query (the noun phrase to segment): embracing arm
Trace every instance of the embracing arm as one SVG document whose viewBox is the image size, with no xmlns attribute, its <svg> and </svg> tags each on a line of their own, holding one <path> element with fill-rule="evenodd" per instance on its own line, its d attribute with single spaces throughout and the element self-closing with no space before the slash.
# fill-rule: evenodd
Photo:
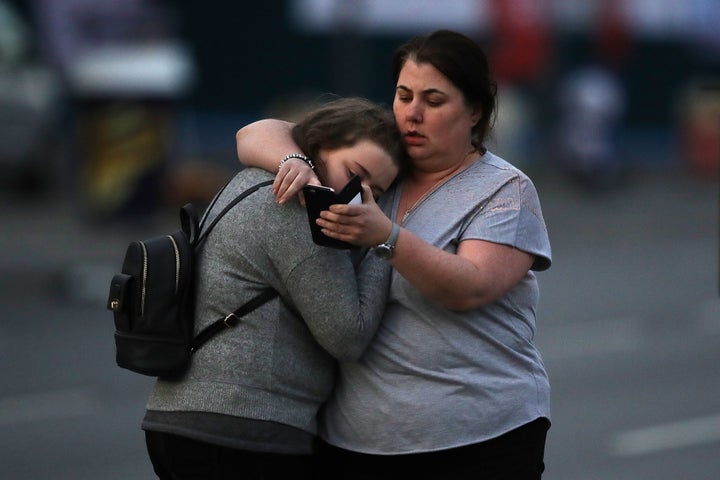
<svg viewBox="0 0 720 480">
<path fill-rule="evenodd" d="M 346 252 L 325 250 L 295 267 L 285 284 L 293 303 L 317 342 L 334 357 L 342 361 L 354 361 L 358 359 L 372 339 L 383 316 L 389 287 L 390 267 L 375 256 L 362 261 L 356 273 Z"/>
<path fill-rule="evenodd" d="M 276 119 L 264 119 L 249 124 L 239 130 L 236 134 L 236 148 L 239 161 L 246 166 L 260 168 L 277 174 L 273 187 L 273 193 L 280 204 L 284 203 L 300 192 L 303 186 L 309 183 L 319 184 L 316 174 L 300 159 L 290 159 L 278 173 L 278 167 L 282 159 L 287 155 L 293 153 L 302 153 L 296 143 L 292 140 L 291 133 L 294 124 Z"/>
<path fill-rule="evenodd" d="M 290 133 L 294 124 L 275 119 L 265 119 L 248 124 L 236 132 L 236 146 L 239 161 L 246 166 L 257 167 L 277 174 L 278 163 L 288 153 L 299 152 L 299 148 L 292 139 Z"/>
</svg>

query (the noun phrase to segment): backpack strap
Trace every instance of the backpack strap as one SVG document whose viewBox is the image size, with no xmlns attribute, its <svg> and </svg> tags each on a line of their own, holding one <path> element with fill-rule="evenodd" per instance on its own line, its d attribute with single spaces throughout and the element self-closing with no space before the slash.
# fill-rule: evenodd
<svg viewBox="0 0 720 480">
<path fill-rule="evenodd" d="M 197 245 L 204 241 L 207 236 L 220 219 L 231 209 L 238 203 L 244 199 L 244 198 L 258 190 L 259 188 L 270 185 L 275 181 L 273 180 L 268 180 L 259 183 L 249 188 L 240 194 L 227 205 L 223 209 L 213 220 L 197 239 Z M 218 194 L 213 201 L 213 203 L 208 207 L 207 212 L 211 210 L 220 194 Z M 207 213 L 203 219 L 203 223 L 207 216 Z M 200 225 L 199 229 L 202 229 L 202 225 Z"/>
<path fill-rule="evenodd" d="M 272 288 L 268 288 L 228 315 L 217 320 L 202 330 L 193 340 L 191 346 L 191 353 L 193 353 L 220 331 L 226 328 L 230 328 L 236 325 L 240 318 L 256 309 L 278 295 L 278 292 Z"/>
<path fill-rule="evenodd" d="M 200 331 L 191 344 L 191 353 L 193 353 L 220 331 L 235 326 L 241 317 L 251 312 L 275 297 L 279 294 L 274 288 L 267 288 L 259 294 L 226 316 L 215 321 Z M 188 237 L 195 241 L 191 244 L 196 247 L 203 242 L 209 233 L 222 217 L 239 202 L 262 187 L 273 184 L 274 180 L 267 180 L 250 187 L 235 198 L 215 217 L 202 234 L 198 236 L 197 233 L 202 229 L 202 225 L 197 226 L 195 237 Z M 185 221 L 182 216 L 185 215 L 188 222 L 197 224 L 197 217 L 192 218 L 192 210 L 184 207 L 181 211 L 181 221 Z M 216 195 L 203 217 L 203 222 L 219 197 L 227 185 Z M 194 230 L 189 227 L 190 232 Z M 185 229 L 185 223 L 182 228 Z"/>
<path fill-rule="evenodd" d="M 199 216 L 197 208 L 192 203 L 188 203 L 180 209 L 180 219 L 182 231 L 187 235 L 190 245 L 194 247 L 198 240 L 199 230 Z"/>
<path fill-rule="evenodd" d="M 189 203 L 185 204 L 180 210 L 181 229 L 187 236 L 192 247 L 195 247 L 199 241 L 199 237 L 202 225 L 203 225 L 209 213 L 223 192 L 232 180 L 231 178 L 215 195 L 205 211 L 201 220 L 196 205 Z"/>
</svg>

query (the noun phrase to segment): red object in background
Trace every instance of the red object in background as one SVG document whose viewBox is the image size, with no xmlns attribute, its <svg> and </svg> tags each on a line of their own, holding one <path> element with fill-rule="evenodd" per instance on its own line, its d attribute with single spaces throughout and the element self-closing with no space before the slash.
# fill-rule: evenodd
<svg viewBox="0 0 720 480">
<path fill-rule="evenodd" d="M 495 75 L 499 81 L 512 83 L 523 82 L 531 82 L 541 76 L 548 61 L 550 53 L 550 26 L 547 16 L 550 9 L 548 0 L 493 0 L 491 4 L 493 21 L 493 45 L 489 52 Z"/>
<path fill-rule="evenodd" d="M 620 69 L 626 59 L 630 57 L 633 41 L 625 6 L 626 0 L 606 0 L 600 3 L 596 27 L 596 53 L 607 67 L 615 69 Z"/>
<path fill-rule="evenodd" d="M 686 139 L 686 154 L 692 172 L 701 176 L 712 175 L 717 175 L 720 171 L 720 136 L 718 133 L 719 126 L 716 125 L 716 130 L 704 128 L 700 125 L 693 125 L 685 133 Z"/>
<path fill-rule="evenodd" d="M 680 97 L 679 110 L 679 130 L 681 142 L 682 155 L 687 166 L 692 173 L 702 177 L 711 176 L 715 178 L 720 174 L 720 87 L 701 80 L 697 80 L 688 86 Z"/>
</svg>

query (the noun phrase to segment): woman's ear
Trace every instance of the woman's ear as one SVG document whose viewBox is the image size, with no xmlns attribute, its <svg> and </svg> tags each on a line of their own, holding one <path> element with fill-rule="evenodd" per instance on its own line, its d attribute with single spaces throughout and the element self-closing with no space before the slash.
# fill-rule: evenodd
<svg viewBox="0 0 720 480">
<path fill-rule="evenodd" d="M 471 119 L 473 127 L 477 125 L 477 123 L 483 118 L 482 108 L 478 106 L 474 107 L 471 115 Z"/>
</svg>

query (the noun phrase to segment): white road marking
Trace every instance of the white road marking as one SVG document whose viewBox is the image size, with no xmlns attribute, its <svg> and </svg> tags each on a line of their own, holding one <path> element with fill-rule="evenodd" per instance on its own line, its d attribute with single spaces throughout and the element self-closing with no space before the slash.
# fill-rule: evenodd
<svg viewBox="0 0 720 480">
<path fill-rule="evenodd" d="M 2 397 L 0 399 L 0 427 L 19 423 L 50 420 L 51 419 L 73 417 L 97 413 L 100 409 L 100 404 L 87 388 L 76 388 Z"/>
<path fill-rule="evenodd" d="M 649 454 L 674 449 L 716 442 L 720 442 L 720 414 L 706 416 L 627 431 L 616 436 L 611 443 L 611 453 L 620 456 L 631 456 Z"/>
</svg>

